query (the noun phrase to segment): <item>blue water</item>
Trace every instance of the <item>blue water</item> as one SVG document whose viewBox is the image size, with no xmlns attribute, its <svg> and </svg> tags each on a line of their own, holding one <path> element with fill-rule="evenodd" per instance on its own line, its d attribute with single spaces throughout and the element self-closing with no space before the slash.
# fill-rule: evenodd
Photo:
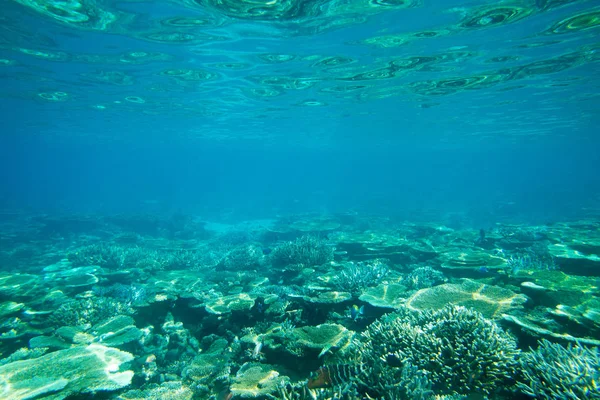
<svg viewBox="0 0 600 400">
<path fill-rule="evenodd" d="M 424 210 L 492 213 L 511 202 L 511 212 L 527 217 L 555 217 L 597 204 L 599 183 L 598 127 L 598 9 L 595 1 L 515 2 L 529 13 L 519 20 L 490 27 L 464 28 L 459 25 L 496 2 L 428 1 L 406 9 L 375 9 L 326 15 L 324 1 L 318 19 L 310 15 L 286 21 L 230 16 L 220 8 L 187 4 L 119 3 L 101 2 L 96 6 L 119 17 L 106 27 L 61 22 L 23 2 L 4 1 L 0 49 L 1 67 L 0 206 L 5 208 L 109 212 L 135 210 L 149 203 L 163 211 L 183 210 L 216 217 L 225 210 L 244 216 L 267 216 L 282 212 L 331 212 L 354 209 L 393 214 Z M 439 94 L 414 91 L 413 84 L 494 73 L 504 74 L 500 82 Z M 385 68 L 392 60 L 453 53 L 455 58 L 404 71 L 389 79 L 349 80 L 360 73 Z M 412 33 L 436 29 L 451 32 L 439 37 L 414 40 L 396 47 L 377 47 L 360 42 L 378 36 Z M 577 53 L 580 60 L 558 72 L 518 73 L 520 67 Z M 583 29 L 551 34 L 547 30 L 557 22 L 585 12 L 595 12 L 596 19 Z M 215 74 L 213 79 L 198 82 L 173 79 L 160 74 L 169 69 L 195 69 Z M 193 43 L 158 43 L 142 38 L 152 33 L 169 31 L 201 36 Z M 297 90 L 255 81 L 254 77 L 303 78 L 311 87 Z M 207 18 L 211 23 L 198 27 L 170 27 L 159 22 L 174 16 Z M 363 20 L 319 32 L 318 27 L 341 16 L 362 16 Z M 163 58 L 133 65 L 124 55 L 133 52 L 158 53 Z M 314 66 L 321 59 L 334 56 L 350 57 L 351 63 L 335 67 Z M 259 57 L 265 54 L 286 54 L 293 60 L 270 64 Z M 107 73 L 120 73 L 128 79 L 125 85 L 102 81 Z M 327 92 L 328 87 L 363 84 L 364 88 L 342 93 Z M 278 96 L 261 98 L 247 94 L 253 89 L 277 90 Z M 41 93 L 66 93 L 61 101 L 43 100 Z M 59 62 L 32 55 L 32 51 L 53 53 Z M 225 70 L 215 63 L 240 63 L 240 69 Z M 513 57 L 501 62 L 489 62 L 500 56 Z"/>
</svg>

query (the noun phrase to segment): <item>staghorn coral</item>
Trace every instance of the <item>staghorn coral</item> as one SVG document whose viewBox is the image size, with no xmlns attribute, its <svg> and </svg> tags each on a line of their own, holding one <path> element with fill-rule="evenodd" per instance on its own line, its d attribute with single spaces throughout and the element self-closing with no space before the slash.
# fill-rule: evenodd
<svg viewBox="0 0 600 400">
<path fill-rule="evenodd" d="M 362 399 L 364 394 L 369 398 L 383 400 L 395 400 L 400 399 L 423 400 L 430 399 L 432 394 L 431 383 L 428 379 L 426 373 L 409 364 L 406 364 L 392 372 L 388 371 L 383 371 L 376 366 L 360 363 L 350 363 L 348 364 L 335 364 L 327 365 L 319 369 L 307 383 L 307 389 L 323 394 L 336 393 L 332 398 L 355 399 Z"/>
<path fill-rule="evenodd" d="M 110 269 L 119 269 L 134 266 L 142 257 L 142 250 L 137 247 L 127 247 L 101 243 L 81 247 L 67 255 L 68 260 L 75 266 L 81 266 L 96 265 Z"/>
<path fill-rule="evenodd" d="M 467 394 L 473 392 L 491 394 L 504 384 L 510 384 L 513 371 L 517 364 L 518 351 L 514 340 L 493 322 L 484 318 L 480 313 L 462 307 L 448 306 L 436 312 L 410 313 L 406 308 L 372 323 L 355 343 L 358 354 L 357 362 L 371 366 L 371 373 L 366 375 L 363 380 L 368 387 L 375 388 L 378 394 L 399 390 L 398 382 L 406 382 L 411 377 L 422 381 L 421 388 L 427 389 L 424 373 L 430 381 L 436 394 Z M 411 370 L 402 370 L 407 364 Z"/>
<path fill-rule="evenodd" d="M 231 363 L 232 351 L 225 339 L 217 339 L 204 351 L 199 353 L 192 359 L 185 363 L 180 373 L 185 383 L 189 385 L 197 396 L 205 396 L 210 393 L 215 392 L 219 389 L 226 386 L 231 372 Z"/>
<path fill-rule="evenodd" d="M 523 354 L 520 360 L 522 374 L 519 378 L 517 386 L 523 393 L 537 399 L 600 399 L 600 389 L 597 384 L 600 380 L 600 351 L 599 347 L 589 348 L 579 345 L 570 344 L 566 347 L 541 339 L 538 349 Z"/>
<path fill-rule="evenodd" d="M 402 281 L 409 289 L 418 290 L 431 287 L 446 282 L 447 280 L 442 272 L 434 269 L 430 267 L 419 267 L 410 272 Z"/>
<path fill-rule="evenodd" d="M 270 255 L 271 262 L 273 266 L 279 269 L 288 269 L 299 270 L 305 267 L 309 267 L 323 264 L 333 260 L 333 255 L 334 249 L 323 240 L 312 236 L 303 236 L 292 242 L 286 242 L 274 248 Z"/>
<path fill-rule="evenodd" d="M 191 269 L 201 264 L 203 260 L 203 256 L 200 251 L 195 251 L 182 249 L 164 250 L 158 250 L 135 246 L 124 246 L 108 244 L 94 244 L 79 248 L 77 251 L 69 253 L 67 257 L 70 262 L 77 266 L 97 265 L 101 267 L 113 270 L 118 270 L 130 268 L 138 268 L 150 271 L 155 271 L 181 269 Z"/>
<path fill-rule="evenodd" d="M 537 252 L 534 251 L 518 252 L 510 256 L 506 261 L 506 269 L 509 274 L 514 275 L 523 270 L 528 271 L 553 271 L 559 269 L 553 257 L 545 250 Z"/>
<path fill-rule="evenodd" d="M 100 297 L 96 298 L 90 298 L 73 300 L 63 304 L 50 315 L 49 320 L 52 325 L 59 326 L 82 326 L 88 324 L 95 324 L 101 321 L 116 315 L 130 315 L 134 314 L 134 310 L 127 304 L 109 297 Z"/>
<path fill-rule="evenodd" d="M 112 298 L 116 300 L 132 307 L 145 305 L 149 303 L 156 294 L 155 291 L 143 285 L 139 284 L 123 285 L 125 284 L 118 283 L 108 286 L 95 286 L 91 289 L 96 296 L 104 298 Z"/>
<path fill-rule="evenodd" d="M 262 253 L 262 249 L 253 245 L 246 245 L 232 249 L 224 258 L 218 266 L 218 269 L 234 271 L 247 270 L 254 270 L 260 268 L 263 264 L 264 255 Z"/>
<path fill-rule="evenodd" d="M 284 380 L 282 380 L 278 385 L 277 395 L 267 395 L 267 398 L 279 400 L 358 400 L 363 398 L 361 397 L 352 383 L 346 383 L 340 387 L 330 388 L 322 388 L 314 389 L 308 388 L 307 383 L 303 381 L 295 383 L 290 383 Z"/>
<path fill-rule="evenodd" d="M 389 271 L 388 266 L 378 259 L 370 263 L 358 262 L 359 263 L 350 262 L 346 263 L 343 270 L 332 279 L 331 285 L 336 290 L 349 292 L 357 296 L 361 294 L 364 289 L 375 286 L 381 283 Z"/>
<path fill-rule="evenodd" d="M 164 382 L 160 384 L 150 384 L 144 387 L 144 389 L 136 389 L 125 392 L 117 397 L 118 400 L 190 400 L 193 398 L 194 394 L 190 388 L 177 381 L 173 381 L 171 382 Z"/>
</svg>

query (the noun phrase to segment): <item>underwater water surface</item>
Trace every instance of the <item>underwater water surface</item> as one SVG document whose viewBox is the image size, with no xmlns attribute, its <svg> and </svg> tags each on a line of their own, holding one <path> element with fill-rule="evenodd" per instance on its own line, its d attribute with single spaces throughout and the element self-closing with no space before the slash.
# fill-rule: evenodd
<svg viewBox="0 0 600 400">
<path fill-rule="evenodd" d="M 586 0 L 246 0 L 0 0 L 0 399 L 260 399 L 600 399 L 600 40 L 600 2 Z"/>
</svg>

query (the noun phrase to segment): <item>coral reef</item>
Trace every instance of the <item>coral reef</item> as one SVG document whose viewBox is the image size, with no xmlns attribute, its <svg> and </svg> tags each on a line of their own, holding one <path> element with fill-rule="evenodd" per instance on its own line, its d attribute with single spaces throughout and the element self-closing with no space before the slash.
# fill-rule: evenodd
<svg viewBox="0 0 600 400">
<path fill-rule="evenodd" d="M 398 284 L 381 284 L 379 286 L 365 290 L 363 294 L 359 298 L 360 300 L 368 303 L 376 307 L 387 308 L 393 309 L 400 307 L 404 304 L 405 300 L 404 296 L 407 294 L 407 289 L 404 285 Z"/>
<path fill-rule="evenodd" d="M 234 270 L 238 271 L 249 270 L 253 270 L 261 267 L 264 263 L 264 256 L 261 248 L 253 245 L 246 245 L 244 246 L 237 247 L 228 252 L 219 265 L 220 268 L 226 270 Z"/>
<path fill-rule="evenodd" d="M 133 284 L 127 285 L 120 283 L 116 283 L 108 286 L 94 286 L 91 291 L 100 298 L 110 298 L 128 306 L 133 307 L 147 305 L 155 294 L 149 287 L 138 284 Z"/>
<path fill-rule="evenodd" d="M 407 286 L 408 289 L 417 290 L 432 287 L 439 284 L 447 282 L 447 279 L 442 272 L 434 269 L 430 267 L 418 267 L 411 271 L 408 275 L 403 278 L 402 283 Z"/>
<path fill-rule="evenodd" d="M 233 355 L 228 343 L 226 340 L 219 338 L 206 338 L 206 341 L 214 340 L 206 348 L 184 365 L 180 373 L 181 377 L 189 386 L 197 396 L 208 396 L 212 393 L 218 392 L 227 386 L 231 369 L 231 359 Z"/>
<path fill-rule="evenodd" d="M 132 354 L 97 344 L 92 344 L 86 347 L 81 346 L 49 353 L 40 357 L 21 361 L 16 361 L 0 366 L 0 392 L 3 398 L 10 399 L 26 399 L 49 395 L 53 398 L 61 399 L 73 395 L 83 393 L 94 393 L 100 391 L 111 391 L 128 386 L 131 382 L 134 372 L 130 370 L 120 371 L 120 365 L 133 359 Z"/>
<path fill-rule="evenodd" d="M 50 315 L 50 322 L 59 326 L 82 326 L 88 324 L 95 324 L 112 316 L 117 315 L 130 315 L 134 313 L 134 309 L 129 305 L 109 297 L 101 297 L 97 298 L 89 298 L 76 300 L 72 300 L 62 305 Z"/>
<path fill-rule="evenodd" d="M 241 366 L 233 380 L 230 390 L 233 397 L 250 398 L 260 398 L 270 394 L 274 393 L 278 390 L 278 386 L 286 383 L 286 378 L 281 376 L 275 369 L 265 364 L 254 363 L 250 362 Z"/>
<path fill-rule="evenodd" d="M 333 255 L 334 249 L 323 240 L 313 236 L 303 236 L 292 242 L 286 242 L 279 245 L 273 249 L 270 255 L 270 259 L 272 266 L 278 269 L 287 269 L 298 270 L 304 267 L 310 267 L 323 264 L 333 260 Z"/>
<path fill-rule="evenodd" d="M 597 398 L 598 349 L 582 346 L 600 344 L 600 291 L 597 277 L 571 274 L 580 264 L 596 271 L 597 234 L 584 243 L 582 231 L 597 223 L 558 224 L 538 230 L 500 224 L 483 235 L 472 229 L 451 229 L 439 224 L 398 222 L 355 215 L 286 217 L 261 228 L 263 223 L 205 224 L 219 235 L 193 231 L 202 225 L 187 218 L 170 220 L 121 216 L 88 225 L 93 218 L 69 218 L 61 228 L 60 218 L 45 220 L 53 235 L 36 251 L 19 253 L 21 270 L 0 273 L 0 398 L 78 398 L 93 394 L 108 399 L 230 399 L 339 400 L 458 399 L 468 396 L 503 399 L 524 396 L 543 398 Z M 25 228 L 21 233 L 7 236 L 12 247 L 24 249 L 35 241 Z M 526 347 L 541 337 L 569 344 L 568 348 L 542 340 L 538 349 L 522 353 L 516 341 Z M 56 235 L 70 239 L 50 246 Z M 495 321 L 510 326 L 511 335 L 500 328 Z M 37 228 L 30 230 L 36 240 L 43 236 Z M 553 259 L 560 270 L 547 265 Z"/>
<path fill-rule="evenodd" d="M 193 400 L 194 392 L 188 387 L 177 381 L 173 381 L 171 382 L 165 382 L 161 384 L 149 384 L 145 389 L 141 390 L 137 389 L 128 391 L 118 396 L 116 400 Z"/>
<path fill-rule="evenodd" d="M 531 271 L 533 270 L 542 271 L 546 270 L 551 271 L 558 269 L 553 257 L 548 254 L 539 254 L 532 252 L 527 252 L 525 253 L 511 255 L 506 261 L 507 265 L 506 267 L 509 273 L 514 275 L 515 274 L 522 270 Z"/>
<path fill-rule="evenodd" d="M 101 243 L 78 248 L 77 250 L 68 254 L 68 259 L 76 266 L 83 266 L 94 265 L 113 270 L 137 268 L 151 271 L 156 270 L 189 269 L 195 267 L 203 263 L 203 257 L 198 252 L 184 249 L 172 249 L 174 250 L 157 249 L 135 246 L 126 246 L 111 244 Z"/>
<path fill-rule="evenodd" d="M 536 399 L 600 399 L 600 351 L 598 347 L 588 348 L 578 344 L 569 344 L 567 347 L 542 339 L 537 349 L 523 354 L 520 360 L 520 372 L 517 387 L 524 393 Z"/>
<path fill-rule="evenodd" d="M 451 304 L 460 305 L 474 309 L 481 313 L 488 318 L 500 318 L 502 314 L 515 310 L 521 309 L 527 301 L 527 297 L 522 294 L 513 292 L 510 290 L 502 287 L 489 285 L 465 278 L 460 284 L 456 284 L 448 283 L 429 288 L 419 290 L 407 299 L 406 304 L 409 308 L 419 310 L 435 310 L 443 308 L 447 304 Z"/>
<path fill-rule="evenodd" d="M 342 270 L 336 274 L 329 284 L 336 290 L 349 292 L 358 297 L 365 288 L 376 286 L 381 283 L 388 273 L 390 268 L 381 260 L 376 260 L 370 263 L 364 262 L 360 262 L 356 263 L 352 262 L 345 263 Z"/>
<path fill-rule="evenodd" d="M 407 381 L 407 374 L 425 384 L 426 380 L 430 381 L 433 389 L 438 394 L 466 394 L 477 392 L 488 395 L 502 388 L 511 385 L 517 362 L 518 351 L 515 340 L 493 322 L 484 318 L 481 314 L 463 307 L 449 306 L 438 311 L 413 313 L 405 309 L 386 316 L 370 325 L 355 343 L 359 362 L 370 366 L 369 372 L 362 380 L 369 388 L 376 388 L 378 395 L 382 395 L 398 386 L 398 383 Z"/>
</svg>

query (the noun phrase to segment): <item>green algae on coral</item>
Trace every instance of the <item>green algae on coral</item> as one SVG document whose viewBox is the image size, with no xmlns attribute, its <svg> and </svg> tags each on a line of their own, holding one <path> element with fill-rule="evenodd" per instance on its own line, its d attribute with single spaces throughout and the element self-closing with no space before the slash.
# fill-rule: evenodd
<svg viewBox="0 0 600 400">
<path fill-rule="evenodd" d="M 599 294 L 600 294 L 597 280 L 592 277 L 580 276 L 565 274 L 564 272 L 555 270 L 537 270 L 531 271 L 525 270 L 521 270 L 512 276 L 513 279 L 522 280 L 521 287 L 522 291 L 530 297 L 535 304 L 550 307 L 554 307 L 560 304 L 567 306 L 577 306 L 585 304 Z"/>
<path fill-rule="evenodd" d="M 406 306 L 415 310 L 438 310 L 450 304 L 464 306 L 468 308 L 472 308 L 481 313 L 487 318 L 499 318 L 505 313 L 522 308 L 527 299 L 524 295 L 515 293 L 508 289 L 496 286 L 487 285 L 473 280 L 465 279 L 459 284 L 445 284 L 419 290 L 406 301 Z"/>
<path fill-rule="evenodd" d="M 22 274 L 16 273 L 14 274 L 6 274 L 0 275 L 0 296 L 4 296 L 8 298 L 22 297 L 35 290 L 41 281 L 38 276 L 30 274 Z"/>
<path fill-rule="evenodd" d="M 25 306 L 23 303 L 17 303 L 13 301 L 5 301 L 7 302 L 0 303 L 0 318 L 3 318 L 13 314 L 15 314 L 22 310 Z"/>
<path fill-rule="evenodd" d="M 209 313 L 218 315 L 230 313 L 234 311 L 249 311 L 254 306 L 256 297 L 245 293 L 239 293 L 239 294 L 220 297 L 207 301 L 205 308 Z"/>
<path fill-rule="evenodd" d="M 103 391 L 112 391 L 128 386 L 133 378 L 133 371 L 120 371 L 120 364 L 133 360 L 133 355 L 129 353 L 97 344 L 92 344 L 86 347 L 81 346 L 53 352 L 34 359 L 13 362 L 0 367 L 0 392 L 3 398 L 18 399 L 28 399 L 41 396 L 51 396 L 56 399 L 62 399 L 73 395 Z"/>
<path fill-rule="evenodd" d="M 299 345 L 304 346 L 308 348 L 320 350 L 319 357 L 334 349 L 344 348 L 350 344 L 353 333 L 341 325 L 335 324 L 322 324 L 317 326 L 307 326 L 294 329 L 294 335 Z"/>
<path fill-rule="evenodd" d="M 245 363 L 239 370 L 233 380 L 230 389 L 233 396 L 244 398 L 257 398 L 272 394 L 277 391 L 278 385 L 287 382 L 288 378 L 280 375 L 278 371 L 269 365 L 256 363 Z"/>
<path fill-rule="evenodd" d="M 566 333 L 555 332 L 550 329 L 543 327 L 542 321 L 537 321 L 532 317 L 521 317 L 505 314 L 501 316 L 503 320 L 514 324 L 519 327 L 524 331 L 535 337 L 552 337 L 552 338 L 564 341 L 578 343 L 595 346 L 600 346 L 600 340 L 591 338 L 580 337 L 576 337 L 570 334 Z"/>
<path fill-rule="evenodd" d="M 512 279 L 531 281 L 551 291 L 575 291 L 585 293 L 600 293 L 599 283 L 596 278 L 576 275 L 571 275 L 559 270 L 533 270 L 521 269 L 510 275 Z"/>
<path fill-rule="evenodd" d="M 194 391 L 187 386 L 178 381 L 172 381 L 168 382 L 164 382 L 160 384 L 152 384 L 142 390 L 136 389 L 128 391 L 118 396 L 116 400 L 192 400 L 194 397 Z"/>
<path fill-rule="evenodd" d="M 482 267 L 493 269 L 503 269 L 506 265 L 506 260 L 500 257 L 492 255 L 483 251 L 473 249 L 473 250 L 447 252 L 444 256 L 441 266 L 442 268 L 450 270 L 475 270 Z"/>
<path fill-rule="evenodd" d="M 583 240 L 572 240 L 568 242 L 558 243 L 552 245 L 548 247 L 550 254 L 555 258 L 557 263 L 564 272 L 578 274 L 584 274 L 594 276 L 600 276 L 600 238 L 596 237 L 590 237 L 589 239 Z"/>
<path fill-rule="evenodd" d="M 86 326 L 63 326 L 58 328 L 54 332 L 56 337 L 62 340 L 70 343 L 79 345 L 82 344 L 91 344 L 95 339 L 94 335 L 86 332 L 85 331 Z"/>
<path fill-rule="evenodd" d="M 57 336 L 37 336 L 29 339 L 29 346 L 31 349 L 42 348 L 47 348 L 53 350 L 60 350 L 69 348 L 73 345 L 63 340 Z"/>
<path fill-rule="evenodd" d="M 342 303 L 348 301 L 352 299 L 352 294 L 348 292 L 330 291 L 322 292 L 312 296 L 301 296 L 301 298 L 310 303 L 323 305 L 328 304 L 333 304 Z"/>
<path fill-rule="evenodd" d="M 548 311 L 556 317 L 565 318 L 582 326 L 582 328 L 589 331 L 591 334 L 593 330 L 596 333 L 600 333 L 600 298 L 595 297 L 573 306 L 570 306 L 562 304 L 558 304 L 555 309 Z"/>
<path fill-rule="evenodd" d="M 140 339 L 142 333 L 139 329 L 135 327 L 135 321 L 129 316 L 119 315 L 106 320 L 92 327 L 90 333 L 93 334 L 97 341 L 107 346 L 112 347 L 119 346 Z"/>
<path fill-rule="evenodd" d="M 359 298 L 359 299 L 376 307 L 387 308 L 397 308 L 403 305 L 407 291 L 407 287 L 400 284 L 382 284 L 376 287 L 366 289 Z"/>
</svg>

